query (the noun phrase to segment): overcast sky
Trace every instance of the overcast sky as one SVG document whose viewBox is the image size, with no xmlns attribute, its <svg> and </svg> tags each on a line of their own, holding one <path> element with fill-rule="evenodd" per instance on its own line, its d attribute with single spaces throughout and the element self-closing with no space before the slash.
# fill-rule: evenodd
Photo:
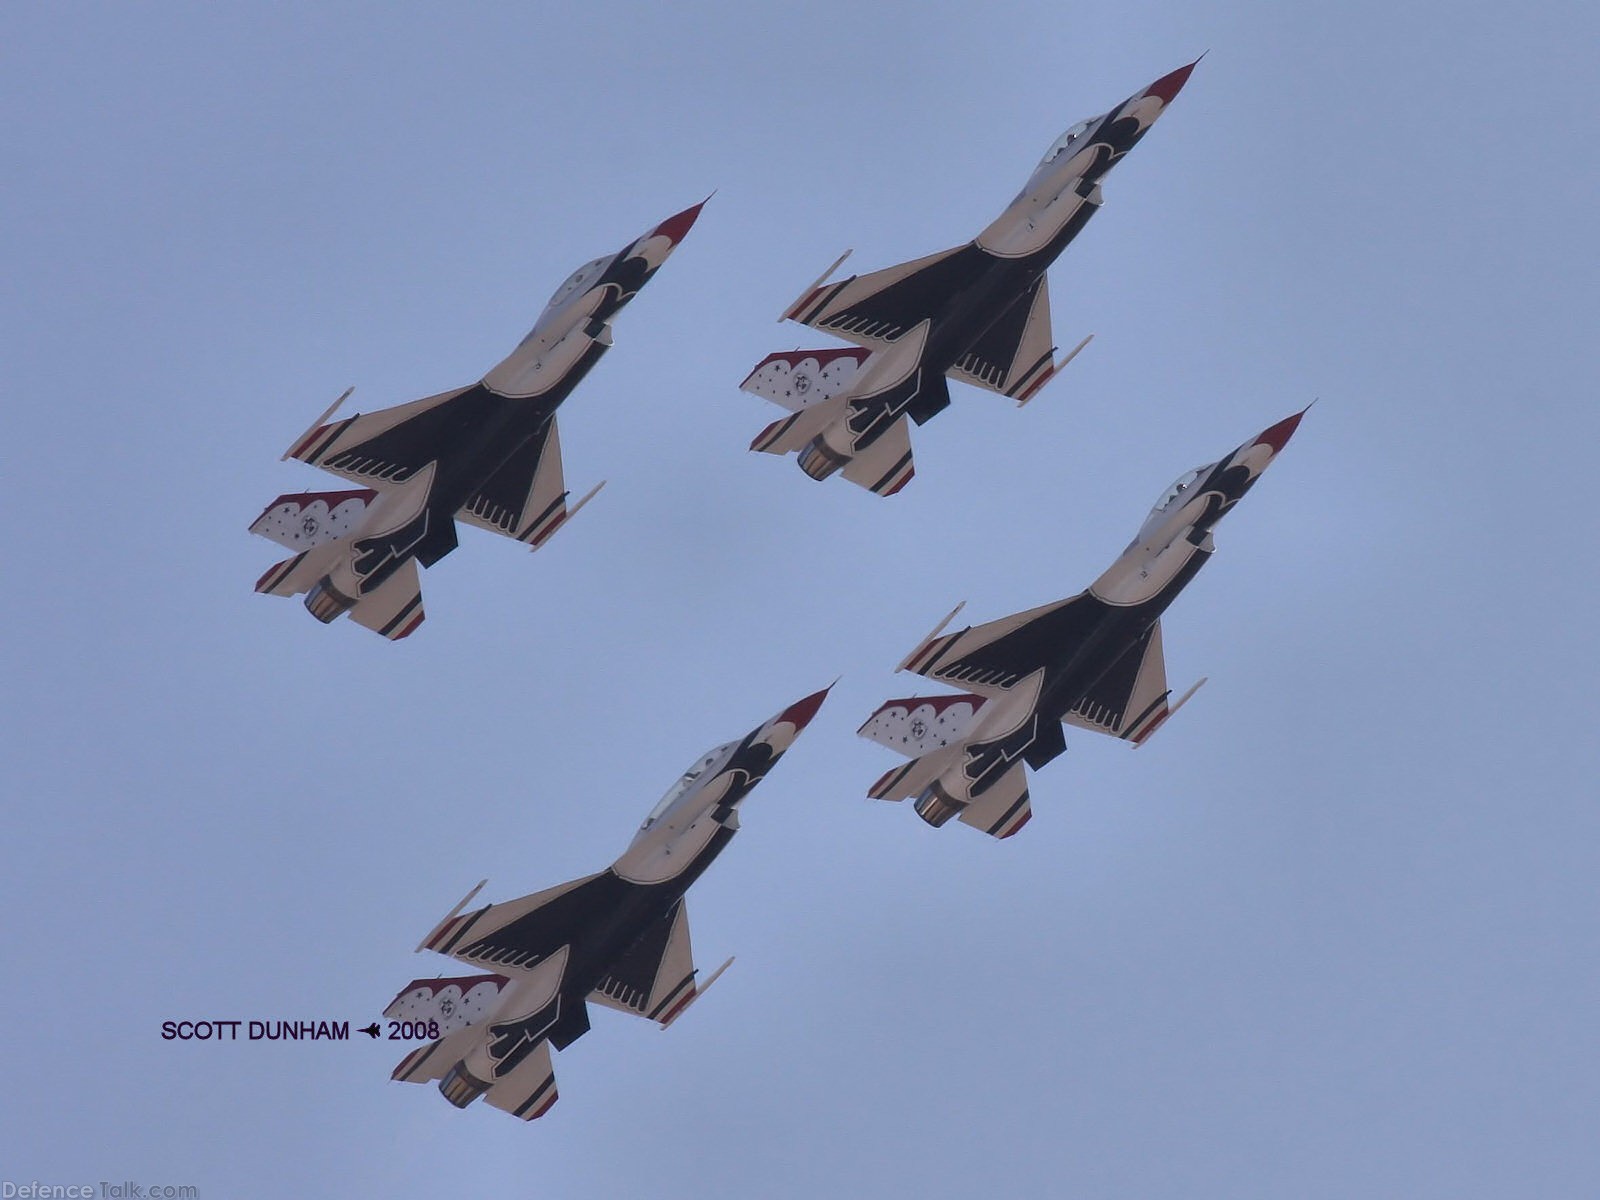
<svg viewBox="0 0 1600 1200">
<path fill-rule="evenodd" d="M 1592 4 L 1031 3 L 733 5 L 17 4 L 0 21 L 4 593 L 6 830 L 1 1180 L 196 1185 L 202 1197 L 478 1195 L 573 1196 L 1591 1197 L 1600 1183 L 1596 593 L 1597 33 Z M 744 808 L 742 834 L 689 896 L 697 961 L 738 964 L 670 1032 L 608 1009 L 555 1063 L 562 1101 L 533 1126 L 388 1080 L 398 1043 L 180 1044 L 160 1039 L 164 1019 L 372 1019 L 408 979 L 458 969 L 411 947 L 474 881 L 502 901 L 603 867 L 686 763 L 842 673 L 828 705 Z M 517 342 L 563 277 L 716 189 L 695 230 L 616 324 L 616 346 L 560 413 L 568 486 L 610 486 L 538 555 L 477 530 L 423 579 L 429 621 L 398 645 L 250 589 L 281 552 L 245 528 L 276 494 L 339 483 L 278 455 L 343 388 L 367 411 L 474 381 Z M 1057 134 L 1210 49 L 1179 99 L 1105 183 L 1105 207 L 1050 273 L 1057 341 L 1097 340 L 1026 409 L 970 387 L 916 436 L 917 478 L 889 501 L 745 448 L 779 410 L 736 388 L 762 355 L 831 340 L 774 318 L 844 248 L 863 272 L 967 241 L 1005 205 Z M 1274 468 L 1217 531 L 1217 555 L 1164 621 L 1170 681 L 1211 683 L 1141 751 L 1084 733 L 1033 782 L 1034 822 L 1003 844 L 863 797 L 894 756 L 852 733 L 882 699 L 914 690 L 891 668 L 957 600 L 975 623 L 1078 592 L 1111 561 L 1170 480 L 1321 397 Z"/>
</svg>

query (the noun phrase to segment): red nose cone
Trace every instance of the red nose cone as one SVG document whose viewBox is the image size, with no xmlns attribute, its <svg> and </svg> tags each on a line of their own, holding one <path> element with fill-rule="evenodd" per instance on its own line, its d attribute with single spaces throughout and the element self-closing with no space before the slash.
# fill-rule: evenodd
<svg viewBox="0 0 1600 1200">
<path fill-rule="evenodd" d="M 666 237 L 675 245 L 681 241 L 695 222 L 705 202 L 705 200 L 670 217 L 655 228 L 647 237 L 662 236 Z"/>
<path fill-rule="evenodd" d="M 1145 89 L 1145 96 L 1157 96 L 1166 104 L 1170 104 L 1186 82 L 1199 59 L 1166 75 Z"/>
<path fill-rule="evenodd" d="M 1254 444 L 1269 444 L 1275 453 L 1280 452 L 1295 431 L 1304 414 L 1304 410 L 1282 420 L 1259 435 Z"/>
<path fill-rule="evenodd" d="M 831 683 L 828 687 L 816 692 L 793 704 L 776 718 L 776 722 L 787 722 L 794 726 L 797 734 L 804 729 L 815 715 L 831 689 Z"/>
</svg>

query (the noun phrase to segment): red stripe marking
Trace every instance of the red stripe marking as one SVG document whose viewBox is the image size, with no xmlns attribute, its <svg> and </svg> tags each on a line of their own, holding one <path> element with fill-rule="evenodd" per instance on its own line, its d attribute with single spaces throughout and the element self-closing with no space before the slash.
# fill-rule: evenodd
<svg viewBox="0 0 1600 1200">
<path fill-rule="evenodd" d="M 536 549 L 552 536 L 567 519 L 570 514 L 564 510 L 560 510 L 529 535 L 529 543 Z"/>
<path fill-rule="evenodd" d="M 785 417 L 774 421 L 764 428 L 752 441 L 749 448 L 758 451 L 762 451 L 776 439 L 777 434 L 781 431 L 780 427 L 784 426 L 793 420 L 793 417 Z"/>
<path fill-rule="evenodd" d="M 869 798 L 880 799 L 886 799 L 882 792 L 887 790 L 888 786 L 894 781 L 894 777 L 902 774 L 910 769 L 910 764 L 906 766 L 893 768 L 883 774 L 872 786 L 869 790 Z"/>
<path fill-rule="evenodd" d="M 808 307 L 812 301 L 831 285 L 823 284 L 815 288 L 783 314 L 786 319 L 798 319 L 796 315 Z"/>
<path fill-rule="evenodd" d="M 890 496 L 898 493 L 913 477 L 915 473 L 914 465 L 910 465 L 899 482 L 881 494 L 885 496 Z"/>
<path fill-rule="evenodd" d="M 537 1119 L 549 1111 L 558 1098 L 558 1093 L 553 1089 L 548 1099 L 543 1102 L 528 1116 L 524 1119 L 531 1120 Z"/>
<path fill-rule="evenodd" d="M 1025 810 L 1020 820 L 1015 823 L 1008 831 L 998 836 L 1002 840 L 1012 836 L 1028 823 L 1032 816 L 1031 808 Z"/>
<path fill-rule="evenodd" d="M 1025 402 L 1030 399 L 1051 379 L 1058 373 L 1056 368 L 1053 366 L 1027 388 L 1019 399 Z"/>
<path fill-rule="evenodd" d="M 400 640 L 411 635 L 416 629 L 425 620 L 425 613 L 419 612 L 404 628 L 401 632 L 395 634 L 391 640 Z"/>
<path fill-rule="evenodd" d="M 668 1024 L 699 994 L 698 990 L 692 988 L 666 1013 L 659 1020 L 663 1026 Z"/>
<path fill-rule="evenodd" d="M 290 452 L 290 457 L 298 458 L 300 454 L 322 434 L 331 428 L 331 423 L 318 427 L 307 434 Z"/>
</svg>

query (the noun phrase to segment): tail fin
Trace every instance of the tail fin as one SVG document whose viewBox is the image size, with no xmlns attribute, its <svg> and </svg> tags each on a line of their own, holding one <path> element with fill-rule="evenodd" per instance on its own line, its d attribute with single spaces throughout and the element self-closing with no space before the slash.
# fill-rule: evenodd
<svg viewBox="0 0 1600 1200">
<path fill-rule="evenodd" d="M 266 537 L 292 550 L 303 551 L 347 535 L 352 532 L 377 493 L 371 489 L 352 489 L 332 492 L 308 492 L 281 495 L 269 504 L 250 526 L 250 532 Z"/>
<path fill-rule="evenodd" d="M 986 702 L 984 697 L 967 693 L 888 700 L 858 729 L 858 735 L 874 741 L 910 758 L 915 758 L 957 742 Z"/>
<path fill-rule="evenodd" d="M 442 1034 L 449 1034 L 487 1017 L 492 1013 L 495 1002 L 509 982 L 507 977 L 496 974 L 481 974 L 473 976 L 413 980 L 402 989 L 383 1011 L 384 1018 L 407 1021 L 436 1021 Z"/>
<path fill-rule="evenodd" d="M 740 386 L 742 390 L 761 396 L 795 412 L 813 406 L 849 388 L 869 354 L 869 350 L 854 347 L 800 351 L 772 353 L 755 368 Z"/>
</svg>

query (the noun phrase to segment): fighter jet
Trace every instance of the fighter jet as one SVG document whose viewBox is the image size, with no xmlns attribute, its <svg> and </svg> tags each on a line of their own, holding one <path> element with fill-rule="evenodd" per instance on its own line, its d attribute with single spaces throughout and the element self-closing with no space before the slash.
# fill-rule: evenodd
<svg viewBox="0 0 1600 1200">
<path fill-rule="evenodd" d="M 273 501 L 249 528 L 297 551 L 294 557 L 272 566 L 255 585 L 258 592 L 285 596 L 306 593 L 305 606 L 319 621 L 331 622 L 342 613 L 393 640 L 409 636 L 424 619 L 417 566 L 429 567 L 457 547 L 456 519 L 539 548 L 599 490 L 599 484 L 569 510 L 554 412 L 612 344 L 612 320 L 658 269 L 694 224 L 704 201 L 662 222 L 617 252 L 579 266 L 556 290 L 532 329 L 512 353 L 474 384 L 381 411 L 326 423 L 350 392 L 341 396 L 285 454 L 369 487 L 338 492 L 283 495 Z"/>
<path fill-rule="evenodd" d="M 1103 115 L 1077 123 L 1052 144 L 1018 196 L 974 241 L 920 259 L 835 283 L 825 282 L 850 253 L 841 256 L 782 316 L 852 341 L 855 347 L 770 354 L 740 387 L 777 403 L 794 413 L 769 425 L 751 442 L 751 449 L 782 455 L 795 452 L 802 470 L 819 481 L 841 470 L 845 478 L 882 496 L 898 492 L 914 474 L 908 419 L 921 425 L 950 404 L 947 376 L 1026 403 L 1089 342 L 1087 338 L 1056 362 L 1045 271 L 1100 208 L 1102 179 L 1165 111 L 1192 72 L 1193 62 L 1160 79 Z"/>
<path fill-rule="evenodd" d="M 1273 461 L 1300 422 L 1303 411 L 1270 427 L 1219 461 L 1189 471 L 1166 490 L 1124 552 L 1086 591 L 1063 600 L 941 637 L 960 605 L 896 668 L 971 690 L 962 693 L 890 700 L 880 707 L 857 732 L 913 760 L 884 774 L 869 790 L 872 798 L 894 800 L 916 797 L 915 810 L 929 825 L 942 826 L 953 816 L 997 838 L 1011 837 L 1031 818 L 1026 768 L 1039 769 L 1066 750 L 1063 723 L 1141 744 L 1192 696 L 1203 679 L 1170 706 L 1159 618 L 1214 552 L 1212 531 Z"/>
<path fill-rule="evenodd" d="M 798 701 L 739 740 L 716 747 L 692 763 L 649 814 L 623 855 L 607 869 L 541 892 L 460 915 L 484 884 L 473 889 L 418 945 L 492 973 L 445 979 L 418 979 L 405 986 L 384 1012 L 389 1019 L 437 1024 L 440 1037 L 403 1058 L 391 1075 L 396 1080 L 421 1083 L 437 1080 L 445 1098 L 461 1109 L 482 1095 L 489 1104 L 528 1121 L 543 1115 L 557 1099 L 549 1048 L 564 1049 L 590 1029 L 587 1001 L 644 1017 L 667 1027 L 726 970 L 726 962 L 703 984 L 696 985 L 684 895 L 739 829 L 737 806 L 778 760 L 814 716 L 827 694 L 825 689 Z"/>
</svg>

